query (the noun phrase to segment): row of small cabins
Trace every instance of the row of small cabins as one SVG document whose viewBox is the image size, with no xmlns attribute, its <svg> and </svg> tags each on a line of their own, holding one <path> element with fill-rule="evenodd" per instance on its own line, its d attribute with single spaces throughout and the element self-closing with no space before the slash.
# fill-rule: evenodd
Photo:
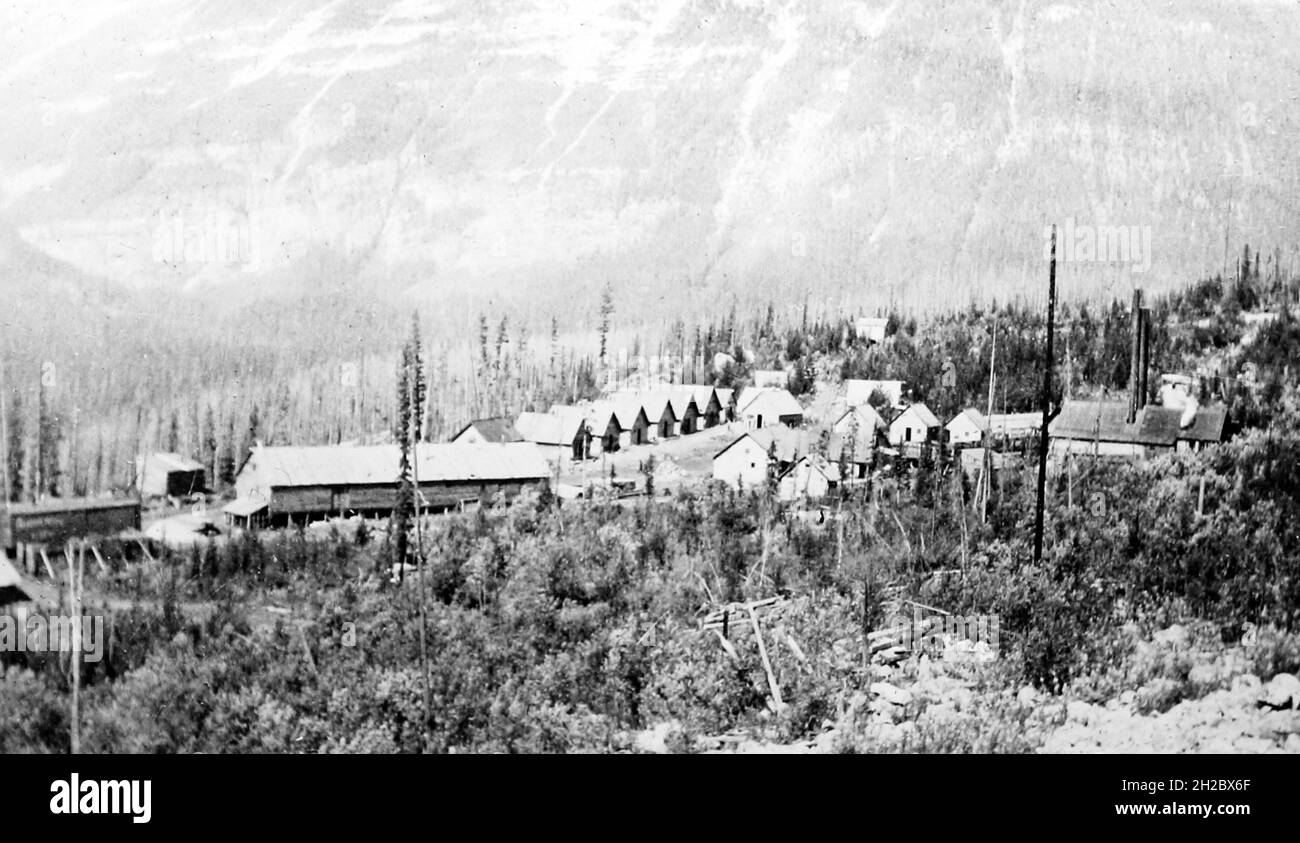
<svg viewBox="0 0 1300 843">
<path fill-rule="evenodd" d="M 570 405 L 554 405 L 546 412 L 523 412 L 514 420 L 495 418 L 472 421 L 451 438 L 452 444 L 525 442 L 566 450 L 576 461 L 638 445 L 652 444 L 675 437 L 686 436 L 739 419 L 749 428 L 759 429 L 773 424 L 802 425 L 804 410 L 785 388 L 751 387 L 738 391 L 703 385 L 676 385 L 666 388 L 611 393 L 606 399 Z"/>
</svg>

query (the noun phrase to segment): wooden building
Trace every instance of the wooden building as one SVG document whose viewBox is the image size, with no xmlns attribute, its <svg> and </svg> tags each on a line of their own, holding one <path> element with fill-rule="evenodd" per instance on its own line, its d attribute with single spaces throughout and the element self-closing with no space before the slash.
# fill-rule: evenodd
<svg viewBox="0 0 1300 843">
<path fill-rule="evenodd" d="M 531 412 L 522 412 L 515 422 L 515 427 L 525 442 L 553 449 L 565 449 L 574 461 L 589 458 L 592 434 L 587 426 L 584 414 L 575 408 L 570 407 L 558 412 L 539 413 Z"/>
<path fill-rule="evenodd" d="M 670 398 L 670 394 L 665 391 L 648 391 L 634 394 L 635 399 L 639 401 L 644 411 L 650 426 L 649 431 L 649 441 L 653 442 L 675 436 L 679 421 Z"/>
<path fill-rule="evenodd" d="M 915 459 L 920 455 L 921 447 L 926 443 L 938 443 L 941 426 L 939 420 L 924 403 L 914 403 L 898 413 L 889 425 L 888 441 L 894 447 L 900 449 L 904 456 Z"/>
<path fill-rule="evenodd" d="M 28 571 L 35 567 L 34 553 L 47 546 L 59 547 L 68 539 L 99 539 L 141 529 L 141 502 L 135 499 L 89 498 L 56 498 L 37 503 L 14 503 L 0 510 L 0 546 L 5 552 L 24 559 Z"/>
<path fill-rule="evenodd" d="M 651 436 L 651 423 L 640 401 L 630 395 L 615 395 L 608 401 L 619 427 L 619 447 L 628 447 L 649 443 Z"/>
<path fill-rule="evenodd" d="M 879 344 L 885 341 L 888 322 L 887 317 L 857 317 L 854 323 L 854 333 L 856 338 Z"/>
<path fill-rule="evenodd" d="M 174 453 L 158 452 L 137 461 L 137 481 L 140 492 L 145 498 L 156 498 L 167 497 L 182 498 L 206 492 L 205 469 L 201 463 Z"/>
<path fill-rule="evenodd" d="M 1193 402 L 1180 409 L 1149 404 L 1136 411 L 1133 422 L 1128 422 L 1129 402 L 1069 400 L 1048 427 L 1053 458 L 1069 456 L 1091 456 L 1141 460 L 1172 451 L 1199 450 L 1209 445 L 1226 441 L 1230 434 L 1226 410 L 1222 406 L 1200 407 Z"/>
<path fill-rule="evenodd" d="M 849 379 L 844 381 L 844 397 L 849 406 L 868 404 L 872 395 L 878 393 L 885 397 L 891 406 L 896 406 L 902 403 L 905 382 L 898 380 Z"/>
<path fill-rule="evenodd" d="M 816 454 L 804 454 L 783 472 L 778 481 L 778 496 L 782 501 L 809 500 L 820 500 L 838 488 L 840 483 L 840 475 L 839 466 Z"/>
<path fill-rule="evenodd" d="M 868 404 L 847 407 L 832 423 L 832 432 L 847 436 L 856 428 L 858 437 L 867 441 L 873 441 L 877 432 L 885 432 L 888 427 L 884 420 L 876 410 Z"/>
<path fill-rule="evenodd" d="M 759 429 L 776 424 L 792 427 L 797 427 L 803 424 L 804 412 L 802 407 L 790 392 L 784 389 L 763 389 L 751 388 L 743 391 L 737 400 L 737 418 L 745 422 L 746 426 L 755 429 Z"/>
<path fill-rule="evenodd" d="M 721 408 L 720 421 L 722 423 L 734 421 L 736 417 L 736 409 L 735 405 L 736 395 L 735 390 L 730 388 L 717 388 L 715 391 Z"/>
<path fill-rule="evenodd" d="M 754 488 L 768 482 L 770 461 L 769 452 L 772 442 L 771 438 L 761 435 L 761 431 L 750 431 L 742 434 L 715 455 L 712 462 L 712 475 L 714 479 L 725 483 L 734 488 Z"/>
<path fill-rule="evenodd" d="M 754 370 L 752 378 L 754 387 L 761 389 L 766 388 L 786 389 L 789 384 L 789 373 L 785 370 Z"/>
<path fill-rule="evenodd" d="M 679 388 L 665 391 L 672 406 L 675 419 L 675 435 L 689 435 L 694 433 L 699 429 L 701 413 L 694 399 L 694 391 L 689 388 Z"/>
<path fill-rule="evenodd" d="M 0 609 L 14 605 L 29 602 L 31 598 L 22 586 L 22 577 L 4 554 L 0 554 Z"/>
<path fill-rule="evenodd" d="M 713 477 L 735 487 L 752 487 L 768 478 L 769 472 L 778 477 L 806 455 L 817 453 L 821 442 L 826 442 L 829 447 L 837 438 L 826 428 L 810 429 L 789 427 L 774 423 L 763 428 L 744 431 L 713 457 Z"/>
<path fill-rule="evenodd" d="M 507 443 L 524 441 L 516 429 L 512 420 L 505 417 L 493 417 L 481 419 L 472 420 L 449 440 L 454 443 L 463 444 Z"/>
<path fill-rule="evenodd" d="M 229 522 L 238 525 L 299 523 L 334 516 L 387 516 L 395 506 L 400 453 L 396 445 L 369 446 L 255 447 L 236 477 L 237 499 L 224 509 Z M 423 506 L 432 511 L 446 510 L 464 504 L 491 500 L 501 493 L 508 499 L 545 481 L 551 473 L 542 450 L 532 443 L 420 443 L 416 449 L 415 467 Z"/>
<path fill-rule="evenodd" d="M 699 429 L 706 429 L 716 426 L 722 422 L 724 409 L 716 387 L 704 385 L 688 385 L 683 387 L 691 391 L 699 416 Z"/>
<path fill-rule="evenodd" d="M 944 430 L 947 435 L 947 442 L 953 447 L 960 447 L 980 445 L 984 440 L 989 428 L 988 420 L 984 415 L 974 408 L 968 408 L 958 413 L 944 426 Z"/>
<path fill-rule="evenodd" d="M 622 429 L 618 416 L 612 404 L 608 402 L 594 402 L 578 405 L 585 415 L 588 429 L 592 435 L 591 454 L 611 453 L 620 450 Z"/>
</svg>

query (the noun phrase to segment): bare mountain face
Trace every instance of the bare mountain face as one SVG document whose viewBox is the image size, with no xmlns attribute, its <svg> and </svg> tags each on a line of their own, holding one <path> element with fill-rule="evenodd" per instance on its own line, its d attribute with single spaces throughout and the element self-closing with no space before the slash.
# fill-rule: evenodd
<svg viewBox="0 0 1300 843">
<path fill-rule="evenodd" d="M 736 296 L 827 297 L 837 303 L 949 304 L 971 295 L 1015 296 L 1039 287 L 1047 222 L 1070 223 L 1063 279 L 1070 294 L 1162 288 L 1233 263 L 1245 239 L 1285 265 L 1295 257 L 1300 16 L 1293 2 L 1131 0 L 1125 3 L 662 0 L 450 3 L 372 0 L 140 0 L 88 12 L 71 1 L 0 12 L 0 105 L 7 118 L 0 154 L 3 285 L 114 282 L 145 303 L 174 298 L 231 306 L 312 295 L 444 303 L 463 320 L 489 300 L 564 313 L 594 311 L 596 289 L 611 281 L 624 317 L 674 314 Z"/>
</svg>

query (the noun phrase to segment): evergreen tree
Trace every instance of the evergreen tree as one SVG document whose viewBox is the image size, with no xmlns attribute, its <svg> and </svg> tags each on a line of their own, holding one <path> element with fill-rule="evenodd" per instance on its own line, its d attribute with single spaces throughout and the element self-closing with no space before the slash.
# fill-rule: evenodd
<svg viewBox="0 0 1300 843">
<path fill-rule="evenodd" d="M 180 434 L 179 419 L 177 411 L 173 409 L 170 415 L 170 419 L 166 443 L 165 450 L 171 453 L 178 453 L 180 450 Z"/>
<path fill-rule="evenodd" d="M 225 487 L 233 486 L 238 468 L 237 462 L 239 450 L 239 444 L 236 439 L 234 417 L 230 416 L 228 420 L 224 443 L 220 450 L 216 472 L 218 480 Z"/>
<path fill-rule="evenodd" d="M 217 437 L 213 409 L 209 403 L 206 408 L 203 423 L 200 452 L 200 461 L 203 465 L 206 478 L 209 484 L 214 484 L 217 473 Z"/>
<path fill-rule="evenodd" d="M 599 328 L 600 347 L 599 352 L 599 360 L 602 365 L 607 364 L 607 346 L 611 317 L 614 311 L 611 286 L 607 283 L 602 292 L 599 313 L 600 317 Z"/>
<path fill-rule="evenodd" d="M 24 420 L 22 409 L 22 397 L 20 392 L 15 390 L 11 394 L 11 402 L 8 408 L 9 415 L 8 424 L 7 458 L 8 462 L 6 471 L 10 487 L 7 491 L 9 500 L 13 502 L 21 501 L 25 482 L 24 471 L 26 451 Z"/>
<path fill-rule="evenodd" d="M 413 367 L 411 344 L 403 346 L 397 373 L 397 409 L 393 432 L 399 448 L 399 474 L 397 478 L 397 494 L 392 519 L 393 543 L 393 562 L 398 565 L 398 583 L 404 582 L 404 570 L 409 550 L 408 531 L 414 508 L 414 494 L 412 478 L 411 431 L 412 390 L 411 385 Z"/>
<path fill-rule="evenodd" d="M 418 443 L 424 439 L 423 423 L 427 397 L 427 389 L 418 314 L 413 314 L 412 323 L 412 335 L 410 343 L 410 390 L 411 396 L 410 419 L 412 440 Z"/>
<path fill-rule="evenodd" d="M 62 439 L 61 419 L 53 409 L 51 397 L 49 393 L 52 388 L 43 375 L 38 394 L 38 452 L 36 492 L 41 495 L 59 496 L 59 490 L 61 477 L 60 446 Z"/>
</svg>

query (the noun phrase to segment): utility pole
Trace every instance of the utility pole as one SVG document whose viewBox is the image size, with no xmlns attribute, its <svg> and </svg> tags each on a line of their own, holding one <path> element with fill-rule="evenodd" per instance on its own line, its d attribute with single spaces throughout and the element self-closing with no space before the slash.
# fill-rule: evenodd
<svg viewBox="0 0 1300 843">
<path fill-rule="evenodd" d="M 81 593 L 84 576 L 84 565 L 85 543 L 83 538 L 77 547 L 69 540 L 65 545 L 65 555 L 68 566 L 69 600 L 73 641 L 70 648 L 71 669 L 72 677 L 70 747 L 71 754 L 80 754 L 80 700 L 82 639 L 81 616 Z"/>
<path fill-rule="evenodd" d="M 422 367 L 418 359 L 412 359 L 411 365 L 413 377 L 408 377 L 408 389 L 412 395 L 407 403 L 409 416 L 401 420 L 404 435 L 410 445 L 412 471 L 417 559 L 419 586 L 420 616 L 420 654 L 423 689 L 423 722 L 420 734 L 420 752 L 426 752 L 431 708 L 431 694 L 427 647 L 427 599 L 425 569 L 425 556 L 422 543 L 422 523 L 421 492 L 419 476 L 419 437 L 414 436 L 416 406 L 419 389 L 418 375 Z M 413 357 L 419 352 L 412 347 Z"/>
<path fill-rule="evenodd" d="M 992 430 L 986 428 L 983 439 L 983 457 L 977 494 L 980 504 L 980 513 L 981 523 L 986 523 L 987 517 L 987 502 L 991 493 L 992 473 L 992 459 L 991 454 L 992 438 Z M 990 361 L 989 385 L 987 406 L 986 423 L 993 415 L 994 405 L 996 370 L 996 350 L 997 324 L 995 319 L 993 326 Z"/>
<path fill-rule="evenodd" d="M 1039 463 L 1034 541 L 1034 560 L 1036 564 L 1041 562 L 1043 542 L 1045 497 L 1052 375 L 1054 327 L 1054 316 L 1056 297 L 1056 225 L 1051 228 L 1051 250 L 1050 255 L 1046 348 L 1044 362 L 1044 379 L 1042 397 L 1042 421 L 1039 445 Z"/>
</svg>

